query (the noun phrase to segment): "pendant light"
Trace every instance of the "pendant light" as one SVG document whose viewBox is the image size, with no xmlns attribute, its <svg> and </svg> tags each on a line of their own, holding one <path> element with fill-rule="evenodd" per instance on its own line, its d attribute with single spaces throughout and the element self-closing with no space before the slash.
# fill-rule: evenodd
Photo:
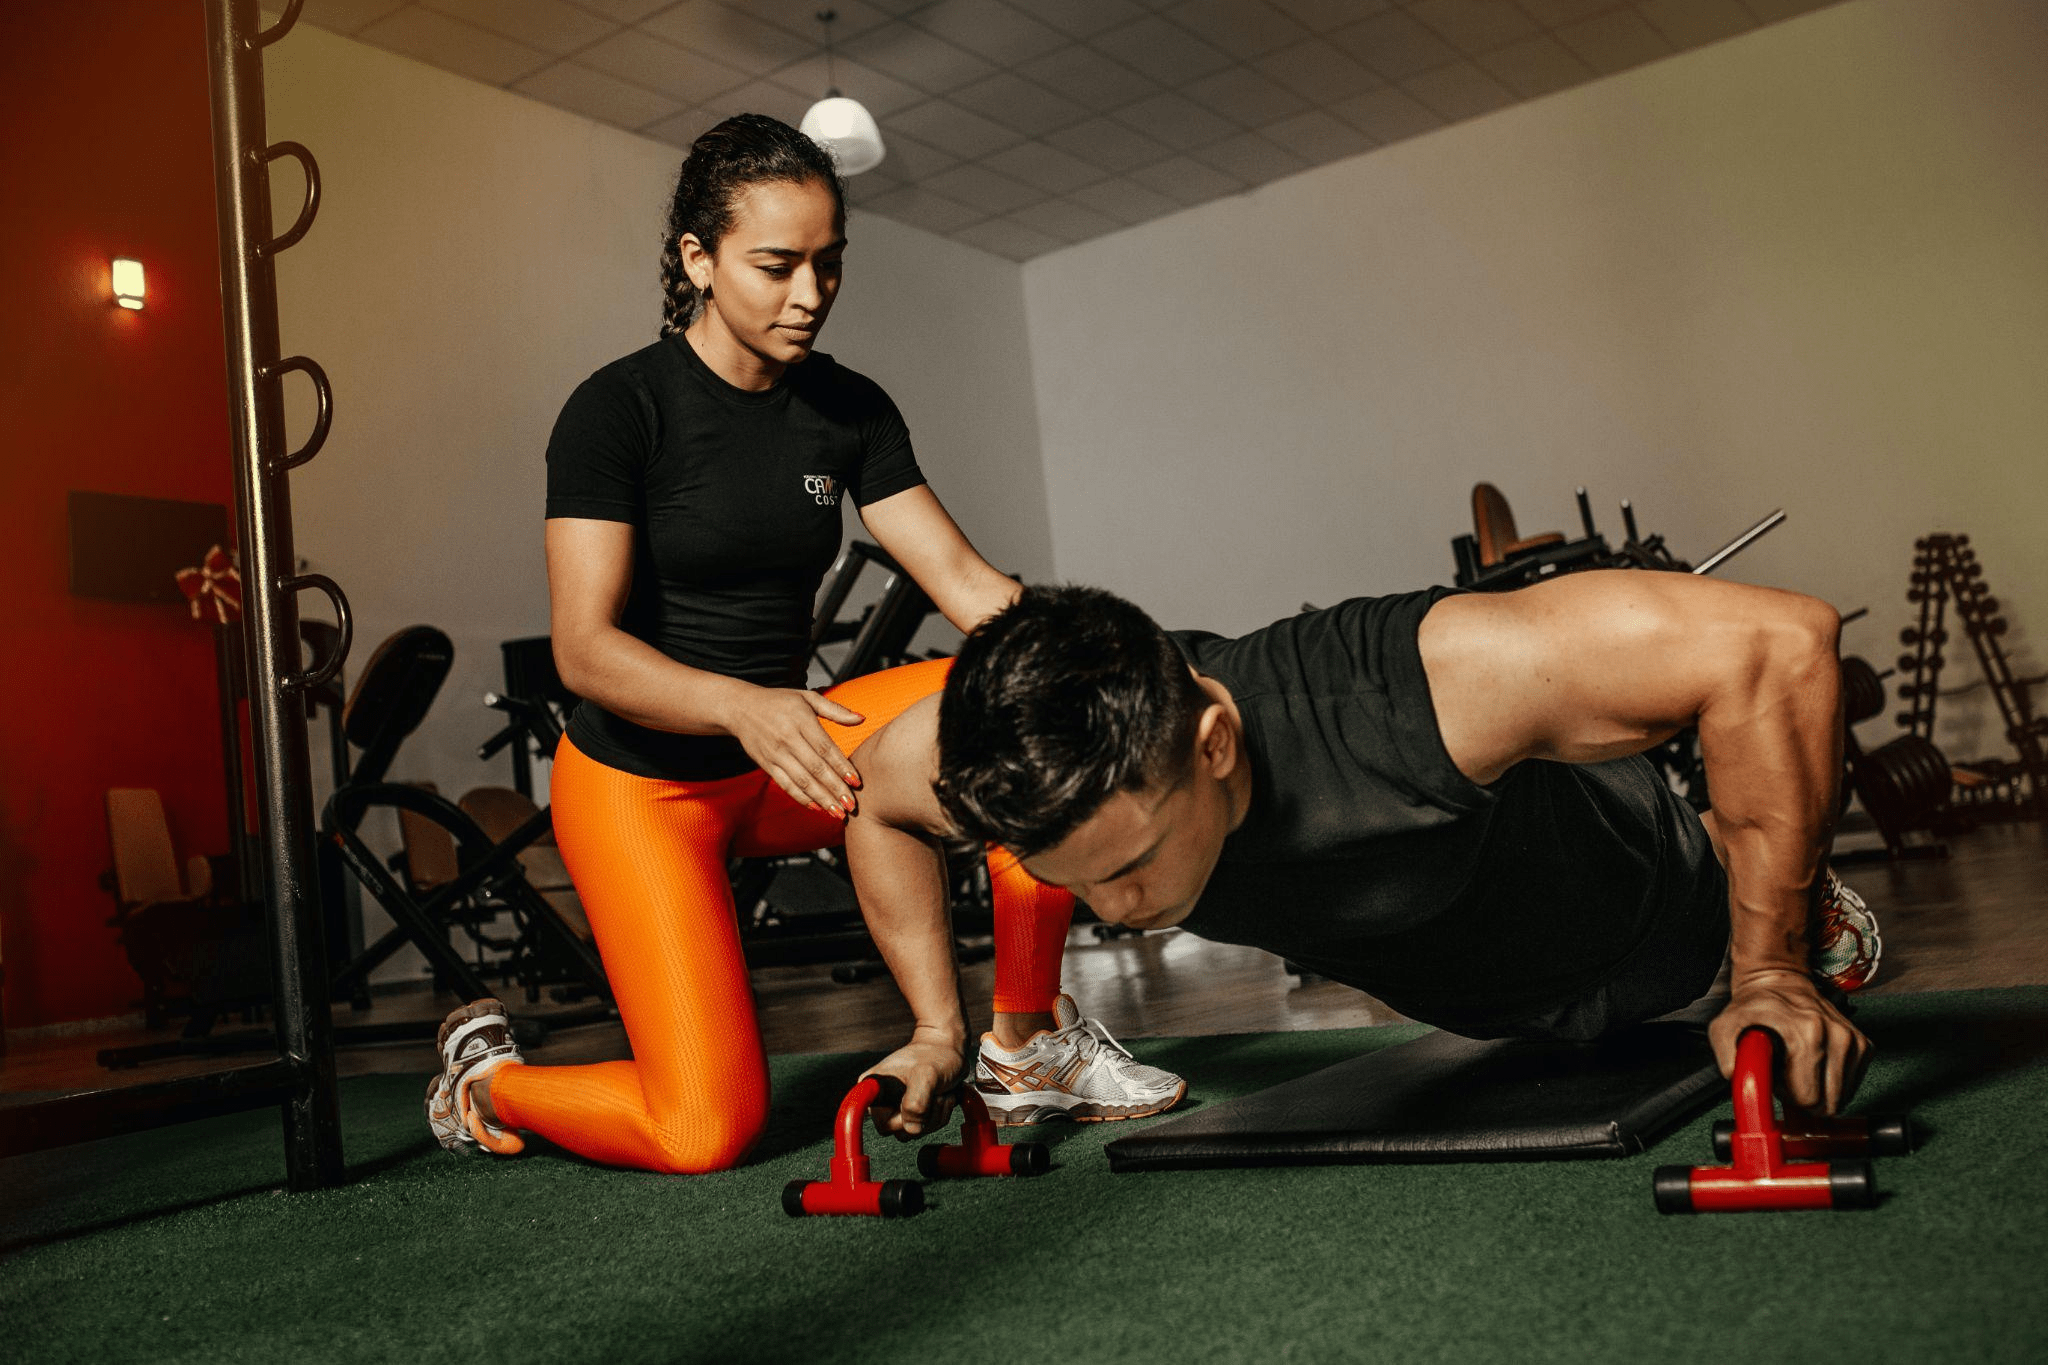
<svg viewBox="0 0 2048 1365">
<path fill-rule="evenodd" d="M 878 126 L 870 113 L 856 100 L 841 95 L 834 80 L 831 24 L 836 18 L 835 10 L 825 9 L 816 16 L 824 27 L 828 82 L 828 94 L 809 109 L 799 125 L 802 132 L 831 151 L 841 175 L 850 177 L 872 169 L 881 163 L 885 153 Z"/>
</svg>

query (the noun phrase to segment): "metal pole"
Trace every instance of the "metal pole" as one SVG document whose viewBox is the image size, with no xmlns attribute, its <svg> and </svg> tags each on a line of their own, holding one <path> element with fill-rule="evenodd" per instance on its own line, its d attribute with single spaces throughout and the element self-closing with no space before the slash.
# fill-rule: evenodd
<svg viewBox="0 0 2048 1365">
<path fill-rule="evenodd" d="M 344 1179 L 338 1101 L 312 830 L 311 779 L 304 710 L 296 693 L 313 680 L 301 674 L 296 592 L 303 586 L 332 587 L 295 577 L 287 468 L 309 457 L 326 427 L 323 419 L 305 452 L 285 457 L 280 381 L 284 368 L 307 368 L 279 361 L 273 253 L 285 239 L 271 240 L 267 165 L 277 152 L 266 147 L 260 47 L 290 27 L 300 6 L 293 0 L 276 29 L 261 34 L 256 0 L 205 0 L 223 305 L 235 467 L 238 531 L 245 587 L 244 641 L 263 845 L 262 892 L 269 907 L 278 1041 L 294 1080 L 283 1109 L 288 1180 L 294 1190 L 331 1186 Z M 302 233 L 318 196 L 316 188 L 286 239 Z M 325 382 L 314 372 L 326 418 Z M 317 186 L 317 173 L 308 165 L 309 186 Z"/>
<path fill-rule="evenodd" d="M 1785 520 L 1787 515 L 1783 509 L 1778 509 L 1765 517 L 1717 551 L 1691 571 L 1696 575 L 1710 574 L 1728 559 Z"/>
</svg>

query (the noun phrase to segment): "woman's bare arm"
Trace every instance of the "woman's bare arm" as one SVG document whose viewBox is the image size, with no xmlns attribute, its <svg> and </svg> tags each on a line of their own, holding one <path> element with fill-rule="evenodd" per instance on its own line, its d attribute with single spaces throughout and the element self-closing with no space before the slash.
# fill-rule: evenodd
<svg viewBox="0 0 2048 1365">
<path fill-rule="evenodd" d="M 906 570 L 950 623 L 965 633 L 1015 601 L 1022 585 L 991 567 L 967 539 L 929 487 L 920 485 L 871 504 L 861 511 L 864 524 L 880 545 Z"/>
</svg>

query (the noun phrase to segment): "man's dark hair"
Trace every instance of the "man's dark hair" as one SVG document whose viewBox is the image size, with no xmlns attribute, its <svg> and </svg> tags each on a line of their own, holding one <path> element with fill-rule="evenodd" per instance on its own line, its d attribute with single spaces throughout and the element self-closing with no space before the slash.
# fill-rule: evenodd
<svg viewBox="0 0 2048 1365">
<path fill-rule="evenodd" d="M 1014 605 L 985 622 L 967 637 L 948 677 L 940 710 L 938 798 L 946 815 L 963 835 L 1029 856 L 1058 844 L 1116 793 L 1178 779 L 1192 755 L 1194 730 L 1209 700 L 1173 642 L 1140 608 L 1108 592 L 1079 586 L 1028 587 Z"/>
</svg>

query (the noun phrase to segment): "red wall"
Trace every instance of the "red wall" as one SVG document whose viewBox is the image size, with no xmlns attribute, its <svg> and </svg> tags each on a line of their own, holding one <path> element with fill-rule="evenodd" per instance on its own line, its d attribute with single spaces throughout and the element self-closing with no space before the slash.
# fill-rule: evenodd
<svg viewBox="0 0 2048 1365">
<path fill-rule="evenodd" d="M 109 786 L 152 786 L 162 793 L 179 853 L 227 851 L 210 632 L 181 608 L 79 600 L 68 595 L 67 489 L 233 503 L 213 194 L 203 14 L 198 0 L 34 0 L 0 5 L 0 393 L 0 650 L 0 944 L 6 1024 L 13 1028 L 128 1012 L 141 989 L 106 922 L 113 902 L 95 883 L 110 861 L 102 797 Z M 130 313 L 111 302 L 108 263 L 116 254 L 140 258 L 148 275 L 146 309 Z"/>
</svg>

